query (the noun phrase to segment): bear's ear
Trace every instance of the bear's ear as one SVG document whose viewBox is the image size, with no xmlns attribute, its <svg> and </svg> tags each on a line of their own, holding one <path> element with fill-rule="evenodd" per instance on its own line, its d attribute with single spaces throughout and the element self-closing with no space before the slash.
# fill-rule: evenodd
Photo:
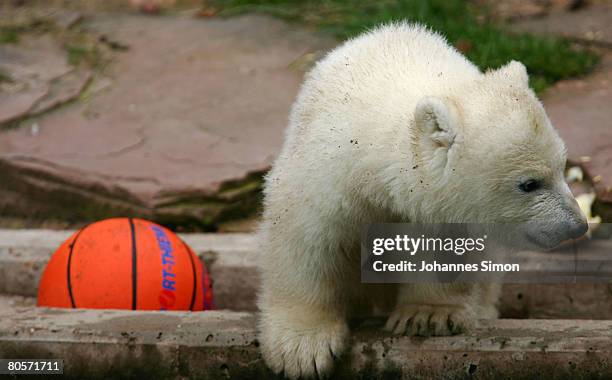
<svg viewBox="0 0 612 380">
<path fill-rule="evenodd" d="M 425 165 L 436 175 L 442 176 L 453 156 L 455 151 L 452 147 L 456 139 L 458 129 L 456 114 L 454 111 L 454 106 L 447 101 L 436 97 L 425 97 L 417 104 L 415 112 L 415 120 L 417 137 L 416 142 L 416 150 L 419 152 L 420 160 Z"/>
<path fill-rule="evenodd" d="M 426 97 L 418 102 L 415 112 L 415 120 L 417 129 L 418 129 L 422 144 L 429 145 L 434 149 L 440 147 L 448 149 L 453 144 L 456 133 L 456 121 L 449 107 L 444 100 L 436 97 Z"/>
<path fill-rule="evenodd" d="M 496 78 L 504 80 L 508 82 L 526 87 L 530 86 L 529 85 L 529 80 L 527 71 L 525 66 L 521 63 L 514 60 L 503 66 L 498 69 L 491 72 Z"/>
</svg>

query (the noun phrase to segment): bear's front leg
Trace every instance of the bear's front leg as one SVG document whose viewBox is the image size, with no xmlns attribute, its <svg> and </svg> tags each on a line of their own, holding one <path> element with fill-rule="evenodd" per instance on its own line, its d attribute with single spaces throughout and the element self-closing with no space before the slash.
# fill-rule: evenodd
<svg viewBox="0 0 612 380">
<path fill-rule="evenodd" d="M 304 378 L 322 378 L 330 374 L 334 366 L 334 360 L 342 354 L 349 330 L 342 312 L 336 305 L 307 305 L 297 300 L 281 299 L 264 299 L 260 303 L 261 312 L 260 319 L 260 340 L 263 357 L 271 369 L 276 373 L 283 373 L 291 379 Z"/>
<path fill-rule="evenodd" d="M 474 326 L 477 318 L 495 318 L 497 313 L 495 307 L 495 297 L 489 297 L 489 293 L 494 292 L 488 289 L 488 285 L 476 284 L 405 284 L 400 287 L 397 305 L 391 314 L 385 326 L 385 330 L 398 334 L 403 334 L 413 336 L 441 336 L 457 334 L 467 331 Z"/>
</svg>

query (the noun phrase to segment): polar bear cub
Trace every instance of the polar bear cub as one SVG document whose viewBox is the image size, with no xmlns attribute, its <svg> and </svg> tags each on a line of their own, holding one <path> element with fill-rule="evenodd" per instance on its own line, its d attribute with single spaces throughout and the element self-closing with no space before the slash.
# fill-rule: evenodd
<svg viewBox="0 0 612 380">
<path fill-rule="evenodd" d="M 586 232 L 586 222 L 564 180 L 565 147 L 529 86 L 525 66 L 513 61 L 499 69 L 483 73 L 440 36 L 419 25 L 400 23 L 379 28 L 349 41 L 332 51 L 309 72 L 293 107 L 283 149 L 266 178 L 264 216 L 259 236 L 262 250 L 262 286 L 259 300 L 261 349 L 266 362 L 275 372 L 284 372 L 289 378 L 325 376 L 332 370 L 334 360 L 343 353 L 349 332 L 347 318 L 366 313 L 371 305 L 391 311 L 385 328 L 398 334 L 421 335 L 447 335 L 465 331 L 479 318 L 496 318 L 497 286 L 478 284 L 429 284 L 388 286 L 360 284 L 360 227 L 375 222 L 508 222 L 528 224 L 530 239 L 545 248 Z"/>
</svg>

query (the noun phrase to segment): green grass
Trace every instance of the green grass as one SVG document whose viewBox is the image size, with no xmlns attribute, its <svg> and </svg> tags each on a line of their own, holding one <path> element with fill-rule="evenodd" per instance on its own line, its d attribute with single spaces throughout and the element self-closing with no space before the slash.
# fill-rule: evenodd
<svg viewBox="0 0 612 380">
<path fill-rule="evenodd" d="M 10 75 L 1 69 L 0 70 L 0 83 L 12 83 L 13 81 Z"/>
<path fill-rule="evenodd" d="M 67 60 L 70 65 L 77 66 L 84 64 L 88 65 L 91 67 L 97 67 L 101 64 L 102 60 L 101 52 L 95 44 L 85 40 L 83 36 L 78 35 L 77 38 L 73 38 L 64 45 L 67 53 Z"/>
<path fill-rule="evenodd" d="M 91 50 L 87 47 L 79 45 L 67 45 L 66 48 L 68 59 L 69 64 L 76 66 L 81 64 L 83 62 L 88 61 L 91 55 Z"/>
<path fill-rule="evenodd" d="M 19 42 L 19 35 L 18 31 L 12 28 L 0 28 L 0 44 L 14 44 Z"/>
<path fill-rule="evenodd" d="M 291 21 L 300 22 L 343 39 L 349 38 L 382 23 L 399 20 L 406 20 L 423 23 L 442 33 L 470 59 L 482 69 L 496 68 L 513 59 L 523 62 L 530 73 L 531 85 L 538 93 L 558 80 L 583 75 L 591 71 L 599 59 L 598 55 L 591 51 L 575 49 L 567 40 L 523 34 L 514 34 L 491 22 L 486 21 L 486 13 L 471 6 L 469 2 L 461 0 L 409 0 L 387 1 L 328 0 L 208 0 L 206 5 L 218 8 L 221 17 L 249 12 L 267 13 Z"/>
</svg>

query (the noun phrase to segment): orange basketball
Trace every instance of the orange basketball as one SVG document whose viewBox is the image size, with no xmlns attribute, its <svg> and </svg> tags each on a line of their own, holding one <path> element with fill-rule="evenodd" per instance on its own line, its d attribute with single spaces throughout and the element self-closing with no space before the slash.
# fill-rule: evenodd
<svg viewBox="0 0 612 380">
<path fill-rule="evenodd" d="M 38 306 L 73 308 L 89 308 L 151 310 L 208 310 L 212 308 L 212 291 L 208 274 L 204 266 L 197 256 L 176 234 L 161 226 L 145 220 L 126 218 L 117 218 L 97 222 L 83 228 L 66 240 L 52 256 L 41 278 L 38 294 Z"/>
</svg>

